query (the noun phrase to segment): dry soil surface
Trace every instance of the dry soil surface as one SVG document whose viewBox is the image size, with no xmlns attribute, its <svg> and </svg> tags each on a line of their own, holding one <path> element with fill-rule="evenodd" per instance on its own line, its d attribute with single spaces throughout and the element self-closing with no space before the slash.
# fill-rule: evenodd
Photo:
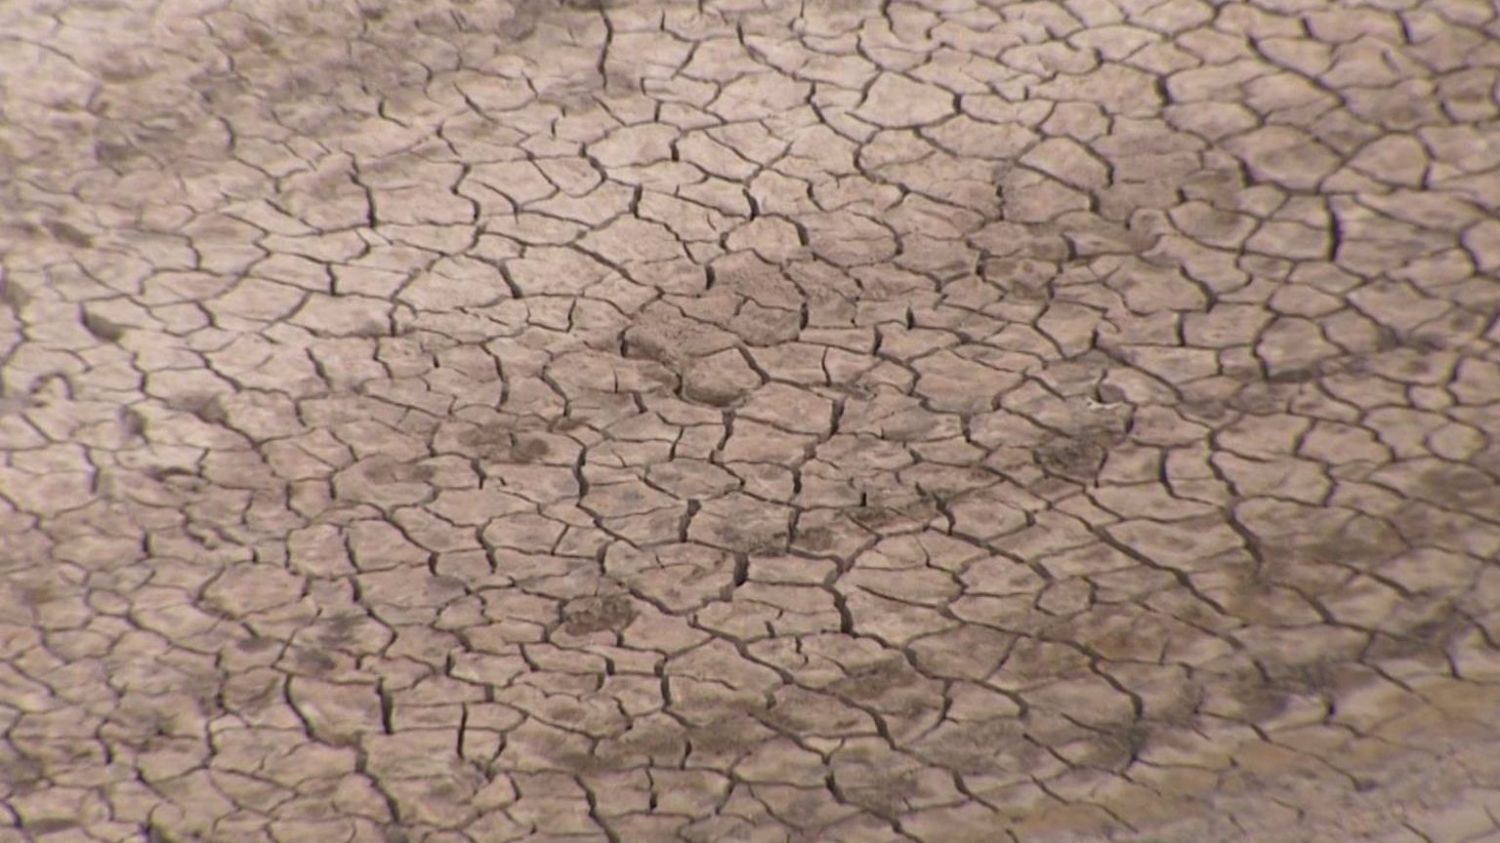
<svg viewBox="0 0 1500 843">
<path fill-rule="evenodd" d="M 162 0 L 0 0 L 0 841 L 616 842 L 1500 841 L 1500 107 L 1500 19 L 1492 0 L 607 0 Z"/>
</svg>

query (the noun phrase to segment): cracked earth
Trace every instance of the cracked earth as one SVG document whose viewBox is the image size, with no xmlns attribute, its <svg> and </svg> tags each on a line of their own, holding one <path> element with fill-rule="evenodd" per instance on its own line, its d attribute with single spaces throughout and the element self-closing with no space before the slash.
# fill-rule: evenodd
<svg viewBox="0 0 1500 843">
<path fill-rule="evenodd" d="M 0 841 L 614 842 L 1500 841 L 1500 107 L 1500 18 L 1489 0 L 888 0 L 581 1 L 10 0 L 0 13 Z"/>
</svg>

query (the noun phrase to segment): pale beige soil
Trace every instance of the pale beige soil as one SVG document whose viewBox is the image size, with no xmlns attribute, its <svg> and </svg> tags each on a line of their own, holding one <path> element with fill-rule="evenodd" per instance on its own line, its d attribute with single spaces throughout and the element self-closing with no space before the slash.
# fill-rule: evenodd
<svg viewBox="0 0 1500 843">
<path fill-rule="evenodd" d="M 0 1 L 0 841 L 633 842 L 1500 841 L 1500 19 L 1491 0 L 804 0 L 364 0 Z"/>
</svg>

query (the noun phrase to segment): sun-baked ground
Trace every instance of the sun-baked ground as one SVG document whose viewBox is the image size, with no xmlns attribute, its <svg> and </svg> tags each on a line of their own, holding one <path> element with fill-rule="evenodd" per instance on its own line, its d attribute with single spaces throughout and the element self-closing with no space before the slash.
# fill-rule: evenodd
<svg viewBox="0 0 1500 843">
<path fill-rule="evenodd" d="M 659 842 L 1500 841 L 1500 106 L 1500 19 L 1491 0 L 803 0 L 391 0 L 8 0 L 0 15 L 0 841 Z"/>
</svg>

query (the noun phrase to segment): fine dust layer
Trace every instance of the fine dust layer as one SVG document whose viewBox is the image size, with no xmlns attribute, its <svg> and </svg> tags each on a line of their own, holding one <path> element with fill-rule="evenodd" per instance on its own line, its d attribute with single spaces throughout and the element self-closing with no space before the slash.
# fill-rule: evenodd
<svg viewBox="0 0 1500 843">
<path fill-rule="evenodd" d="M 1500 843 L 1500 17 L 1490 0 L 160 0 L 0 1 L 0 841 L 759 843 L 1350 841 Z"/>
</svg>

